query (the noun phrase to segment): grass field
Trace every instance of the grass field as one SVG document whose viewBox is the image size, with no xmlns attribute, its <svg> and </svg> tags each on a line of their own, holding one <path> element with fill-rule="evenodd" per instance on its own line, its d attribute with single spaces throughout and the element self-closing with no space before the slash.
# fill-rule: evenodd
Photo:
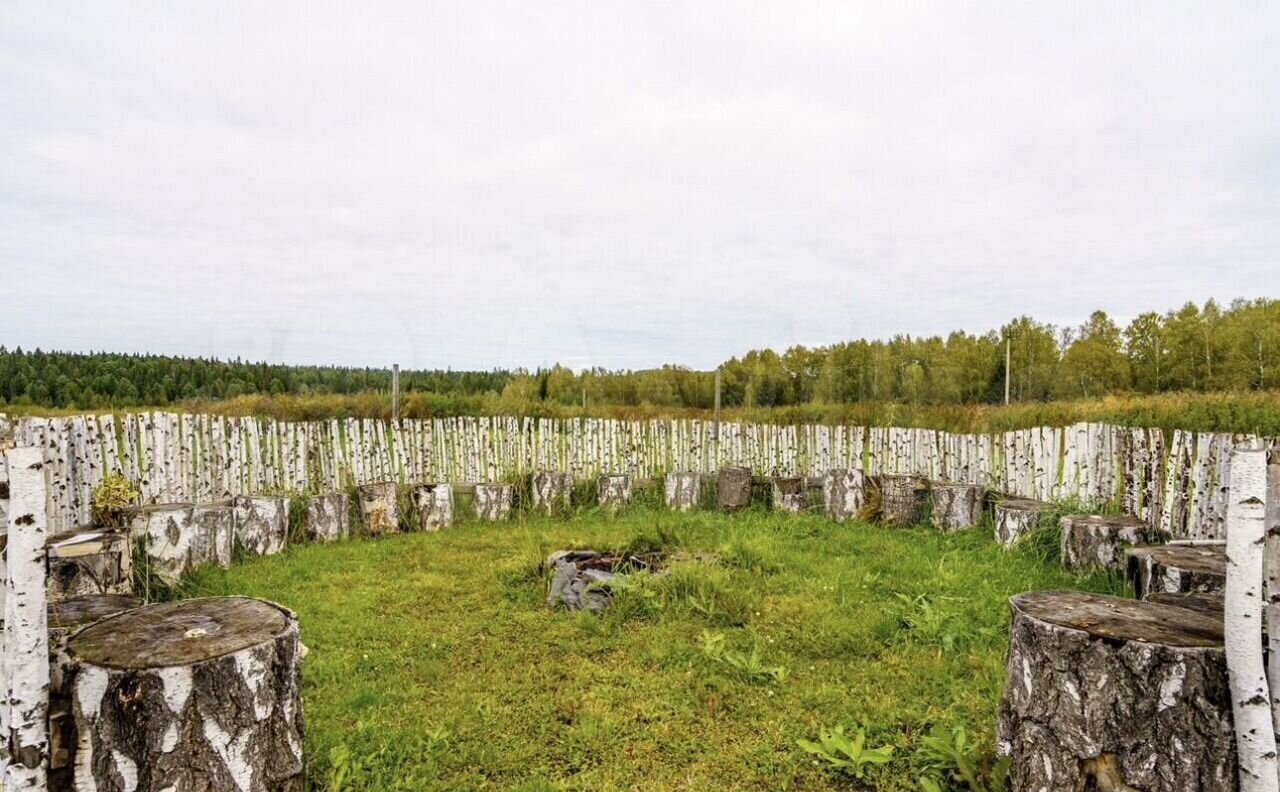
<svg viewBox="0 0 1280 792">
<path fill-rule="evenodd" d="M 979 761 L 990 758 L 1007 638 L 1008 596 L 1027 590 L 1065 588 L 1118 592 L 1124 585 L 1112 577 L 1076 579 L 1058 570 L 1052 534 L 1006 553 L 984 528 L 946 537 L 926 528 L 897 529 L 770 513 L 757 507 L 732 517 L 703 511 L 682 515 L 639 505 L 616 517 L 585 509 L 565 519 L 527 518 L 499 525 L 463 521 L 448 530 L 298 547 L 225 570 L 205 570 L 187 581 L 183 594 L 246 594 L 280 602 L 298 613 L 309 654 L 303 667 L 308 759 L 312 781 L 320 789 L 847 789 L 914 790 L 930 775 L 945 789 L 971 788 L 948 775 L 957 726 L 976 747 L 959 752 Z M 611 613 L 601 617 L 549 609 L 540 562 L 550 551 L 571 548 L 659 548 L 688 557 L 620 592 Z M 893 747 L 889 763 L 864 765 L 862 779 L 826 767 L 796 744 L 839 724 L 851 735 L 864 728 L 868 748 Z"/>
</svg>

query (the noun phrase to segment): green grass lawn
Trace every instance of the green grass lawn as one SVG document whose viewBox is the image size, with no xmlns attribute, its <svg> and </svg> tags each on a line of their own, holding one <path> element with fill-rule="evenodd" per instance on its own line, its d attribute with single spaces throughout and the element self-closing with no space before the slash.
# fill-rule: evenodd
<svg viewBox="0 0 1280 792">
<path fill-rule="evenodd" d="M 440 533 L 417 533 L 293 548 L 282 555 L 197 574 L 184 586 L 184 595 L 243 594 L 274 600 L 298 612 L 308 653 L 303 669 L 308 758 L 313 784 L 323 789 L 917 789 L 928 762 L 922 747 L 930 728 L 964 726 L 980 754 L 991 755 L 1007 638 L 1008 596 L 1028 590 L 1068 588 L 1118 592 L 1124 586 L 1114 578 L 1075 579 L 1057 569 L 1052 535 L 1006 553 L 985 528 L 947 537 L 925 528 L 897 529 L 750 510 L 734 517 L 701 511 L 684 515 L 638 506 L 615 518 L 587 509 L 565 519 L 525 518 L 506 524 L 462 523 Z M 550 609 L 538 564 L 553 549 L 655 546 L 716 557 L 677 562 L 669 574 L 639 580 L 603 618 Z M 894 746 L 892 762 L 870 767 L 862 780 L 824 768 L 796 744 L 838 724 L 865 727 L 868 747 Z"/>
</svg>

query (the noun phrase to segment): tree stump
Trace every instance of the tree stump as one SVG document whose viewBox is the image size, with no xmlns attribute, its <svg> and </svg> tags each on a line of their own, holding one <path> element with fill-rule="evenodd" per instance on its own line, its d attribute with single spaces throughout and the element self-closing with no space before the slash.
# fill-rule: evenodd
<svg viewBox="0 0 1280 792">
<path fill-rule="evenodd" d="M 717 498 L 719 507 L 725 511 L 733 512 L 747 507 L 751 504 L 752 484 L 752 471 L 745 467 L 726 467 L 719 470 L 717 480 Z"/>
<path fill-rule="evenodd" d="M 452 524 L 454 512 L 452 485 L 447 483 L 423 484 L 413 490 L 414 505 L 417 511 L 421 530 L 428 531 L 437 531 Z"/>
<path fill-rule="evenodd" d="M 1046 512 L 1053 508 L 1050 504 L 1029 499 L 1011 498 L 997 501 L 994 507 L 995 517 L 995 535 L 996 541 L 1007 547 L 1017 543 L 1021 539 L 1041 527 Z"/>
<path fill-rule="evenodd" d="M 497 484 L 476 484 L 474 494 L 475 513 L 478 519 L 491 522 L 504 521 L 510 517 L 513 499 L 513 487 L 509 485 Z"/>
<path fill-rule="evenodd" d="M 1009 780 L 1010 792 L 1050 792 L 1107 791 L 1180 792 L 1236 789 L 1236 758 L 1231 703 L 1223 645 L 1222 622 L 1176 606 L 1081 593 L 1040 592 L 1012 597 L 1011 639 L 998 727 L 998 752 L 1012 759 Z"/>
<path fill-rule="evenodd" d="M 944 533 L 952 533 L 968 529 L 981 522 L 984 508 L 984 488 L 980 485 L 934 481 L 929 484 L 933 524 Z"/>
<path fill-rule="evenodd" d="M 1061 518 L 1061 560 L 1065 569 L 1079 573 L 1102 569 L 1124 570 L 1125 564 L 1123 551 L 1125 547 L 1147 543 L 1155 538 L 1154 533 L 1145 521 L 1137 517 L 1124 515 L 1070 515 Z"/>
<path fill-rule="evenodd" d="M 110 531 L 80 530 L 52 538 L 48 545 L 48 598 L 54 600 L 98 594 L 131 594 L 133 586 L 130 542 L 125 534 Z"/>
<path fill-rule="evenodd" d="M 699 474 L 694 472 L 675 472 L 666 474 L 664 482 L 665 500 L 667 507 L 677 511 L 687 511 L 697 506 L 700 499 L 701 485 L 701 478 Z"/>
<path fill-rule="evenodd" d="M 79 664 L 73 683 L 73 704 L 78 743 L 74 766 L 77 788 L 108 792 L 162 792 L 166 790 L 243 790 L 247 792 L 292 792 L 303 789 L 303 722 L 300 689 L 301 655 L 297 620 L 291 612 L 261 600 L 233 597 L 179 601 L 148 606 L 111 616 L 74 634 L 67 643 L 69 655 Z"/>
<path fill-rule="evenodd" d="M 233 497 L 232 504 L 235 516 L 235 543 L 247 553 L 257 556 L 273 555 L 282 552 L 287 544 L 288 530 L 289 498 L 281 496 L 242 496 Z"/>
<path fill-rule="evenodd" d="M 1201 592 L 1221 592 L 1225 588 L 1226 574 L 1226 554 L 1223 546 L 1156 545 L 1129 548 L 1124 551 L 1128 576 L 1135 589 L 1135 596 L 1141 599 L 1155 593 Z"/>
<path fill-rule="evenodd" d="M 861 470 L 832 470 L 823 477 L 823 493 L 824 507 L 827 517 L 834 521 L 846 521 L 854 519 L 862 507 L 864 500 L 865 479 Z"/>
<path fill-rule="evenodd" d="M 72 762 L 77 742 L 72 710 L 71 687 L 75 665 L 65 649 L 68 636 L 76 630 L 100 619 L 142 606 L 142 602 L 132 597 L 115 594 L 96 594 L 69 598 L 50 603 L 48 609 L 50 664 L 49 710 L 50 760 L 50 789 L 72 789 Z"/>
<path fill-rule="evenodd" d="M 772 482 L 772 504 L 774 509 L 795 514 L 803 513 L 808 507 L 808 501 L 806 481 L 803 477 L 773 477 Z"/>
<path fill-rule="evenodd" d="M 307 504 L 305 532 L 309 540 L 317 542 L 330 542 L 348 538 L 350 533 L 350 497 L 344 493 L 330 493 L 311 497 Z"/>
<path fill-rule="evenodd" d="M 882 522 L 890 525 L 905 526 L 915 525 L 924 522 L 929 501 L 928 482 L 924 477 L 913 475 L 882 475 L 877 478 L 881 500 L 880 513 Z"/>
<path fill-rule="evenodd" d="M 396 533 L 400 531 L 400 518 L 397 493 L 397 486 L 393 481 L 361 485 L 358 490 L 361 512 L 368 534 L 379 535 L 386 533 Z"/>
<path fill-rule="evenodd" d="M 535 509 L 543 509 L 548 515 L 570 508 L 573 483 L 572 474 L 555 471 L 540 471 L 532 475 L 531 482 L 532 503 Z"/>
<path fill-rule="evenodd" d="M 1145 596 L 1145 601 L 1175 606 L 1192 610 L 1219 621 L 1223 621 L 1224 613 L 1224 597 L 1222 592 L 1179 592 L 1177 593 L 1152 593 Z"/>
<path fill-rule="evenodd" d="M 630 476 L 625 474 L 607 474 L 599 476 L 598 485 L 598 502 L 601 507 L 616 509 L 629 503 L 632 493 L 632 481 Z"/>
<path fill-rule="evenodd" d="M 136 509 L 131 519 L 130 535 L 141 543 L 144 553 L 141 562 L 150 573 L 169 585 L 176 584 L 186 572 L 201 565 L 216 564 L 225 568 L 231 563 L 235 522 L 234 512 L 229 504 L 194 505 L 190 504 L 167 504 Z"/>
</svg>

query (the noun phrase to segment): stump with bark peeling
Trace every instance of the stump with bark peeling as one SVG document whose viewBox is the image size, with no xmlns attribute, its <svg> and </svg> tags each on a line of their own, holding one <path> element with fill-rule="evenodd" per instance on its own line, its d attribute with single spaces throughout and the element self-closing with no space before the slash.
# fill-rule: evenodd
<svg viewBox="0 0 1280 792">
<path fill-rule="evenodd" d="M 808 509 L 808 499 L 806 481 L 803 477 L 773 477 L 772 482 L 772 504 L 774 509 L 795 514 L 802 513 Z"/>
<path fill-rule="evenodd" d="M 1125 515 L 1070 515 L 1061 518 L 1061 560 L 1065 569 L 1079 573 L 1089 572 L 1100 569 L 1124 570 L 1125 565 L 1124 548 L 1154 541 L 1154 533 L 1145 521 L 1137 517 Z"/>
<path fill-rule="evenodd" d="M 452 524 L 454 513 L 454 502 L 452 485 L 444 483 L 418 485 L 413 492 L 414 503 L 419 519 L 420 528 L 424 531 L 437 531 Z"/>
<path fill-rule="evenodd" d="M 229 504 L 170 504 L 142 508 L 134 512 L 131 519 L 130 536 L 141 544 L 145 558 L 134 558 L 134 565 L 144 564 L 151 573 L 170 585 L 176 584 L 186 572 L 201 565 L 216 564 L 225 568 L 231 564 L 235 522 L 234 513 Z"/>
<path fill-rule="evenodd" d="M 752 492 L 752 471 L 745 467 L 726 467 L 719 470 L 717 478 L 717 501 L 721 510 L 732 512 L 740 510 L 750 505 Z"/>
<path fill-rule="evenodd" d="M 1157 545 L 1127 548 L 1124 552 L 1127 574 L 1139 599 L 1154 593 L 1203 592 L 1220 592 L 1226 587 L 1226 550 L 1220 546 Z"/>
<path fill-rule="evenodd" d="M 632 480 L 630 476 L 625 474 L 606 474 L 601 476 L 598 481 L 598 502 L 601 507 L 612 509 L 617 509 L 629 503 L 632 493 Z"/>
<path fill-rule="evenodd" d="M 74 711 L 78 740 L 75 762 L 76 787 L 106 792 L 160 792 L 167 790 L 243 790 L 247 792 L 292 792 L 303 789 L 303 721 L 300 688 L 301 655 L 297 620 L 290 611 L 260 600 L 234 597 L 190 600 L 147 606 L 104 619 L 76 633 L 68 640 L 68 652 L 79 665 L 73 683 Z"/>
<path fill-rule="evenodd" d="M 362 485 L 357 489 L 362 517 L 368 533 L 372 535 L 378 535 L 386 533 L 396 533 L 400 531 L 400 518 L 396 484 L 392 481 Z"/>
<path fill-rule="evenodd" d="M 665 501 L 667 507 L 677 511 L 687 511 L 696 507 L 700 499 L 701 485 L 701 478 L 699 474 L 694 472 L 675 472 L 666 474 L 664 482 Z"/>
<path fill-rule="evenodd" d="M 48 594 L 50 601 L 97 594 L 131 594 L 133 586 L 130 543 L 126 534 L 111 531 L 81 530 L 51 538 L 48 545 Z"/>
<path fill-rule="evenodd" d="M 832 470 L 823 477 L 823 495 L 824 507 L 827 517 L 834 521 L 846 521 L 854 519 L 863 505 L 865 480 L 862 471 L 855 469 L 851 470 Z"/>
<path fill-rule="evenodd" d="M 1236 753 L 1221 621 L 1175 606 L 1088 594 L 1040 592 L 1013 597 L 1011 637 L 998 729 L 998 751 L 1012 759 L 1009 781 L 1010 792 L 1121 792 L 1135 790 L 1150 792 L 1224 791 L 1236 789 Z"/>
<path fill-rule="evenodd" d="M 250 555 L 261 556 L 275 555 L 283 551 L 287 543 L 288 529 L 289 498 L 281 496 L 242 496 L 234 497 L 232 502 L 235 519 L 235 544 Z"/>
<path fill-rule="evenodd" d="M 980 523 L 982 519 L 984 508 L 984 489 L 981 485 L 934 481 L 929 484 L 933 524 L 944 533 L 952 533 L 968 529 Z"/>
<path fill-rule="evenodd" d="M 1046 514 L 1053 508 L 1050 504 L 1029 499 L 1012 498 L 997 501 L 994 506 L 995 522 L 995 540 L 1006 547 L 1015 544 L 1024 537 L 1041 527 Z"/>
<path fill-rule="evenodd" d="M 305 532 L 308 539 L 317 542 L 331 542 L 348 538 L 350 533 L 350 499 L 346 493 L 332 493 L 314 496 L 308 500 L 305 527 Z"/>
<path fill-rule="evenodd" d="M 504 521 L 510 517 L 513 501 L 513 487 L 509 485 L 497 484 L 476 484 L 474 492 L 474 505 L 477 518 L 481 520 L 493 522 Z"/>
<path fill-rule="evenodd" d="M 881 520 L 887 525 L 907 526 L 919 524 L 925 520 L 929 501 L 928 481 L 924 477 L 912 475 L 882 475 L 877 478 L 881 501 L 880 510 Z"/>
<path fill-rule="evenodd" d="M 571 496 L 573 485 L 573 478 L 571 474 L 557 471 L 540 471 L 533 474 L 531 478 L 531 493 L 533 507 L 544 511 L 549 514 L 568 509 L 571 504 Z"/>
</svg>

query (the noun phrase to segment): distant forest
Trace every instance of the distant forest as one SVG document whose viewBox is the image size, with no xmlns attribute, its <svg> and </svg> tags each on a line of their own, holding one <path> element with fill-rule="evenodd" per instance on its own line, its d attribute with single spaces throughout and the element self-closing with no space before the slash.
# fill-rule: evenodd
<svg viewBox="0 0 1280 792">
<path fill-rule="evenodd" d="M 890 340 L 857 340 L 824 347 L 756 350 L 722 364 L 722 402 L 729 407 L 779 407 L 796 405 L 889 402 L 930 405 L 975 405 L 1002 402 L 1005 384 L 1005 339 L 1011 350 L 1010 392 L 1015 401 L 1052 401 L 1128 393 L 1280 389 L 1280 300 L 1260 299 L 1186 306 L 1166 313 L 1145 312 L 1123 328 L 1099 310 L 1077 327 L 1059 327 L 1022 316 L 984 335 L 956 331 L 945 337 L 896 336 Z M 0 347 L 0 404 L 54 408 L 95 409 L 169 405 L 253 395 L 325 395 L 390 390 L 391 373 L 386 369 L 298 366 L 147 355 L 47 352 Z M 460 408 L 479 397 L 515 407 L 531 404 L 642 406 L 707 409 L 714 400 L 714 374 L 670 365 L 659 369 L 628 371 L 550 369 L 474 372 L 439 370 L 401 372 L 402 391 L 427 396 L 446 413 L 451 403 Z"/>
</svg>

